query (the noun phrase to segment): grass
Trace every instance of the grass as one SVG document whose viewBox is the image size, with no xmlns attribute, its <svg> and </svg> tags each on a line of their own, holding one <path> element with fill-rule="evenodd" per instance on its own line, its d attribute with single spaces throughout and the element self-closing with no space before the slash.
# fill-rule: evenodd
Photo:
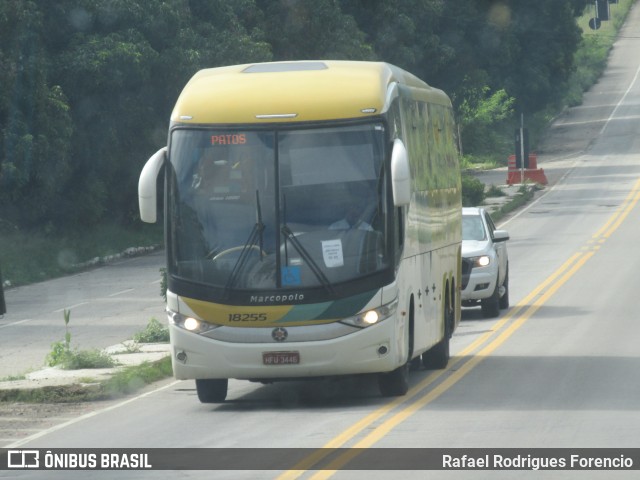
<svg viewBox="0 0 640 480">
<path fill-rule="evenodd" d="M 594 6 L 588 6 L 584 14 L 576 21 L 583 32 L 583 43 L 575 55 L 575 61 L 576 69 L 569 83 L 571 87 L 567 95 L 566 102 L 569 106 L 581 105 L 583 93 L 596 83 L 606 67 L 609 52 L 617 38 L 618 32 L 627 17 L 631 6 L 635 0 L 619 0 L 619 4 L 610 4 L 610 20 L 601 22 L 601 27 L 597 30 L 590 30 L 589 21 L 594 15 Z"/>
<path fill-rule="evenodd" d="M 487 197 L 503 197 L 507 195 L 503 190 L 496 186 L 492 185 L 486 190 L 485 195 Z"/>
<path fill-rule="evenodd" d="M 463 155 L 460 160 L 460 166 L 462 170 L 488 170 L 500 167 L 501 166 L 506 165 L 506 158 L 503 162 L 496 160 L 495 156 L 481 156 Z"/>
<path fill-rule="evenodd" d="M 60 403 L 107 400 L 117 398 L 134 393 L 149 384 L 173 375 L 170 356 L 154 362 L 147 362 L 137 366 L 127 367 L 117 372 L 109 379 L 99 383 L 85 384 L 78 383 L 70 385 L 52 386 L 30 389 L 8 389 L 0 390 L 0 402 Z"/>
<path fill-rule="evenodd" d="M 109 368 L 119 365 L 109 354 L 97 349 L 85 350 L 57 350 L 55 347 L 60 343 L 55 343 L 52 352 L 56 352 L 54 360 L 54 355 L 50 354 L 49 366 L 57 366 L 64 370 L 90 369 L 105 368 Z"/>
<path fill-rule="evenodd" d="M 139 343 L 169 343 L 169 329 L 156 319 L 152 318 L 143 331 L 137 332 L 133 337 L 134 342 Z"/>
<path fill-rule="evenodd" d="M 494 222 L 498 222 L 508 214 L 513 211 L 516 210 L 529 202 L 534 196 L 536 191 L 543 187 L 538 186 L 540 185 L 534 184 L 529 185 L 525 184 L 519 188 L 518 193 L 508 202 L 495 211 L 490 214 Z"/>
<path fill-rule="evenodd" d="M 58 277 L 86 269 L 90 266 L 102 263 L 106 257 L 124 253 L 129 247 L 156 247 L 162 245 L 162 225 L 143 225 L 135 229 L 127 229 L 114 225 L 102 225 L 90 231 L 65 232 L 61 234 L 38 232 L 23 232 L 14 227 L 3 224 L 0 229 L 0 265 L 5 286 L 19 286 Z"/>
<path fill-rule="evenodd" d="M 88 401 L 110 399 L 133 393 L 146 385 L 173 375 L 171 358 L 167 356 L 160 360 L 121 368 L 113 373 L 109 379 L 99 382 L 89 377 L 79 378 L 76 384 L 35 388 L 0 389 L 0 402 L 37 402 L 54 403 Z M 48 364 L 64 369 L 84 369 L 113 367 L 119 365 L 110 355 L 100 350 L 79 350 L 70 348 L 71 337 L 67 328 L 70 321 L 70 312 L 65 311 L 64 316 L 66 333 L 64 341 L 55 342 L 47 358 Z M 134 346 L 140 343 L 168 343 L 168 329 L 153 317 L 144 330 L 134 334 Z M 7 377 L 1 381 L 14 381 L 27 379 L 25 375 Z M 129 353 L 134 351 L 134 347 L 128 347 Z"/>
<path fill-rule="evenodd" d="M 146 362 L 137 366 L 128 367 L 119 371 L 108 380 L 102 383 L 102 391 L 109 398 L 133 393 L 146 385 L 173 375 L 170 356 L 156 362 Z"/>
<path fill-rule="evenodd" d="M 14 381 L 25 380 L 26 378 L 26 374 L 20 374 L 16 375 L 10 375 L 1 379 L 0 378 L 0 382 L 9 382 Z"/>
</svg>

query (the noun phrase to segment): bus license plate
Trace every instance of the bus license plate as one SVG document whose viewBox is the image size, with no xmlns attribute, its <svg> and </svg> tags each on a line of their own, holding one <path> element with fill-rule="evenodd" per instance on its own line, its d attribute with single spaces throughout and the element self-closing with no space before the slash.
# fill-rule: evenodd
<svg viewBox="0 0 640 480">
<path fill-rule="evenodd" d="M 300 355 L 298 351 L 282 351 L 278 352 L 263 352 L 263 365 L 296 365 L 300 363 Z"/>
</svg>

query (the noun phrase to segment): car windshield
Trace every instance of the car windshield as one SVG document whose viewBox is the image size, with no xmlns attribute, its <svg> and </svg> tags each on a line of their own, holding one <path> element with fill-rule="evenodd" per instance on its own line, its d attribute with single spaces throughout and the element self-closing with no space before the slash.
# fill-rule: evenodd
<svg viewBox="0 0 640 480">
<path fill-rule="evenodd" d="M 279 131 L 226 131 L 177 129 L 172 133 L 170 150 L 171 168 L 169 175 L 169 251 L 171 273 L 179 277 L 224 288 L 256 289 L 325 287 L 379 271 L 387 266 L 384 226 L 387 197 L 382 165 L 383 127 L 378 125 Z"/>
<path fill-rule="evenodd" d="M 462 220 L 462 240 L 479 241 L 483 241 L 487 238 L 485 229 L 480 215 L 463 215 Z"/>
</svg>

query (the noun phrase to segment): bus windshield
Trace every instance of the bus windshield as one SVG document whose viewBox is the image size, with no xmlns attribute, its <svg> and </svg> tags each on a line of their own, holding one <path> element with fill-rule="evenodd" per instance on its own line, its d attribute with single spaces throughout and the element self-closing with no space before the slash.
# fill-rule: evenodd
<svg viewBox="0 0 640 480">
<path fill-rule="evenodd" d="M 267 289 L 333 288 L 335 284 L 378 272 L 388 267 L 388 253 L 385 240 L 388 195 L 383 165 L 384 128 L 381 124 L 343 127 L 269 131 L 261 130 L 176 129 L 171 133 L 168 205 L 169 270 L 175 277 L 226 289 L 258 290 Z"/>
</svg>

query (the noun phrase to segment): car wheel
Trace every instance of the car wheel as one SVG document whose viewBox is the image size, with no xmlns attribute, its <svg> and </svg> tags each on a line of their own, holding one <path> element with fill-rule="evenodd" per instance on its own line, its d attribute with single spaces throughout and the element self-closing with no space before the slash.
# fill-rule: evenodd
<svg viewBox="0 0 640 480">
<path fill-rule="evenodd" d="M 228 379 L 196 379 L 196 388 L 198 397 L 201 403 L 222 403 L 226 398 L 228 386 Z"/>
<path fill-rule="evenodd" d="M 499 301 L 500 303 L 499 288 L 497 281 L 496 286 L 494 291 L 491 296 L 485 299 L 481 300 L 481 307 L 482 313 L 485 318 L 489 318 L 498 317 L 500 309 Z"/>
<path fill-rule="evenodd" d="M 509 306 L 509 275 L 508 268 L 507 270 L 503 284 L 504 292 L 499 301 L 499 308 L 502 309 L 507 309 Z"/>
</svg>

